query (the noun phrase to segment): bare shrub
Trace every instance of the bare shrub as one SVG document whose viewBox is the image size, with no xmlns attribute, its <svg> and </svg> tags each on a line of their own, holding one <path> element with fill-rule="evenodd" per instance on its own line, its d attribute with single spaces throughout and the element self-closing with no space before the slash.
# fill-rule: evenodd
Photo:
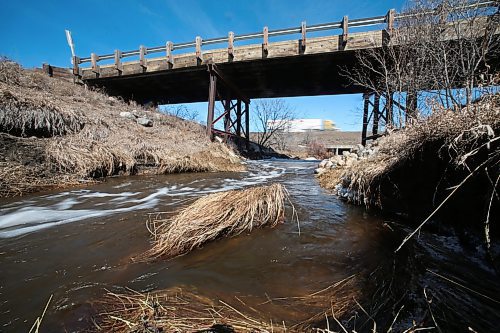
<svg viewBox="0 0 500 333">
<path fill-rule="evenodd" d="M 313 156 L 319 159 L 324 159 L 330 157 L 330 155 L 325 146 L 321 143 L 315 140 L 313 140 L 307 144 L 307 152 L 309 156 Z"/>
<path fill-rule="evenodd" d="M 267 100 L 259 100 L 254 103 L 252 118 L 256 129 L 256 138 L 258 144 L 267 147 L 273 146 L 280 142 L 280 133 L 288 131 L 291 122 L 295 117 L 295 111 L 282 99 L 271 99 Z"/>
</svg>

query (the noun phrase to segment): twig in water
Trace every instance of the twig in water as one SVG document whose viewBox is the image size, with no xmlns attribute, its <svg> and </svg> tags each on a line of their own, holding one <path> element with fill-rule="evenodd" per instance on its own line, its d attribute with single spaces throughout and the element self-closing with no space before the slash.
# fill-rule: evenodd
<svg viewBox="0 0 500 333">
<path fill-rule="evenodd" d="M 408 235 L 394 252 L 397 253 L 404 245 L 408 240 L 412 238 L 415 234 L 421 230 L 421 229 L 435 214 L 453 195 L 471 176 L 475 174 L 475 172 L 485 165 L 489 160 L 486 160 L 477 167 L 464 178 L 461 183 L 456 186 L 450 193 L 439 205 L 417 228 L 411 233 Z"/>
<path fill-rule="evenodd" d="M 39 331 L 40 326 L 46 312 L 53 296 L 53 294 L 51 294 L 46 304 L 41 316 L 36 319 L 34 323 L 29 332 L 30 333 L 35 332 L 33 333 L 38 333 Z"/>
<path fill-rule="evenodd" d="M 444 276 L 440 274 L 430 270 L 431 269 L 425 269 L 429 272 L 451 283 L 456 285 L 473 293 L 480 296 L 485 298 L 489 300 L 498 304 L 500 304 L 500 301 L 492 298 L 479 292 L 474 290 Z"/>
<path fill-rule="evenodd" d="M 427 295 L 426 288 L 424 288 L 424 294 L 427 304 L 428 308 L 434 323 L 437 329 L 440 333 L 442 333 L 442 332 L 436 321 L 434 316 L 430 305 L 432 301 L 432 298 L 430 301 Z"/>
</svg>

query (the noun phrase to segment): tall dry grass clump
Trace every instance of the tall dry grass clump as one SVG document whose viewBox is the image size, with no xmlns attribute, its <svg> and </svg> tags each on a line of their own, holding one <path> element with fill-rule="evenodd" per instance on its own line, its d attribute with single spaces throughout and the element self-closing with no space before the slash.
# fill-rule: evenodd
<svg viewBox="0 0 500 333">
<path fill-rule="evenodd" d="M 154 238 L 153 247 L 137 259 L 144 260 L 161 258 L 170 259 L 187 253 L 209 242 L 219 238 L 235 236 L 265 226 L 273 227 L 280 223 L 284 222 L 285 214 L 285 201 L 288 197 L 286 189 L 279 183 L 266 186 L 262 186 L 239 190 L 234 190 L 209 194 L 197 200 L 185 208 L 173 218 L 165 220 L 155 220 L 149 223 L 149 228 Z"/>
<path fill-rule="evenodd" d="M 34 183 L 55 186 L 63 185 L 57 179 L 69 178 L 86 182 L 92 179 L 114 175 L 152 173 L 239 171 L 244 169 L 238 157 L 226 145 L 210 142 L 199 124 L 161 113 L 155 109 L 150 109 L 109 96 L 99 91 L 86 88 L 61 79 L 51 78 L 39 71 L 22 69 L 18 64 L 3 58 L 0 61 L 0 124 L 1 142 L 9 141 L 9 149 L 2 150 L 0 157 L 0 174 L 7 172 L 9 167 L 24 168 L 27 164 L 32 170 L 20 170 L 28 176 L 20 182 L 27 185 L 32 177 L 42 177 Z M 9 193 L 23 193 L 39 190 L 41 186 L 21 186 L 18 191 L 0 191 L 1 195 Z M 135 119 L 140 117 L 148 118 L 152 123 L 151 127 L 140 126 Z M 40 153 L 33 164 L 30 152 L 33 148 Z M 12 187 L 8 180 L 1 186 Z M 29 156 L 20 160 L 11 156 Z"/>
</svg>

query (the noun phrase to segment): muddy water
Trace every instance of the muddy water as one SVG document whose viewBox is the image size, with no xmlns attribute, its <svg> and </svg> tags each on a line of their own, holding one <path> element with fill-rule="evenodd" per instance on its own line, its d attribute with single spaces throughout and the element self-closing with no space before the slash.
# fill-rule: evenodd
<svg viewBox="0 0 500 333">
<path fill-rule="evenodd" d="M 188 286 L 212 297 L 234 302 L 234 295 L 251 303 L 268 297 L 299 296 L 320 290 L 351 275 L 368 276 L 381 267 L 392 267 L 394 260 L 393 251 L 400 239 L 382 219 L 360 208 L 345 204 L 321 189 L 313 179 L 314 162 L 276 160 L 250 163 L 246 173 L 189 174 L 109 179 L 104 183 L 82 189 L 56 191 L 15 199 L 3 200 L 0 205 L 0 332 L 27 332 L 49 298 L 53 297 L 43 323 L 44 332 L 80 331 L 88 326 L 91 309 L 90 301 L 99 299 L 106 291 L 127 287 L 144 292 L 176 286 Z M 272 182 L 282 182 L 288 189 L 300 217 L 300 235 L 296 224 L 288 222 L 273 229 L 258 230 L 249 235 L 218 241 L 190 254 L 168 262 L 131 263 L 130 258 L 148 248 L 149 240 L 145 222 L 151 213 L 168 215 L 191 200 L 207 193 Z M 313 315 L 317 309 L 295 309 L 269 308 L 269 317 L 295 323 Z M 430 256 L 436 258 L 452 256 L 459 265 L 465 256 L 457 256 L 457 248 L 447 249 L 451 241 L 444 241 Z M 475 273 L 483 276 L 490 293 L 499 293 L 498 282 L 491 284 L 494 275 L 489 268 L 477 263 Z M 441 288 L 440 282 L 427 274 L 415 272 L 418 279 Z M 480 297 L 469 296 L 462 301 L 474 308 L 486 302 Z M 373 276 L 373 285 L 359 286 L 366 295 L 379 281 Z M 487 301 L 484 310 L 493 313 L 497 304 Z M 430 255 L 422 250 L 420 255 Z M 462 274 L 460 269 L 454 276 Z"/>
</svg>

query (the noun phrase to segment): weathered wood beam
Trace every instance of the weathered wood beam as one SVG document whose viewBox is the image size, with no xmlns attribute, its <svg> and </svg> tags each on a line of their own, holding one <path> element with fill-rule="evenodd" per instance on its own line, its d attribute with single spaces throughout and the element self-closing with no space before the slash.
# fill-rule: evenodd
<svg viewBox="0 0 500 333">
<path fill-rule="evenodd" d="M 236 134 L 240 139 L 241 135 L 241 121 L 242 113 L 241 104 L 242 104 L 240 99 L 237 100 L 237 104 L 236 117 L 237 117 L 236 122 Z"/>
<path fill-rule="evenodd" d="M 173 68 L 174 64 L 174 61 L 172 53 L 173 49 L 173 43 L 170 41 L 169 40 L 166 44 L 166 53 L 167 65 L 169 69 Z"/>
<path fill-rule="evenodd" d="M 233 61 L 234 57 L 234 32 L 230 31 L 228 34 L 228 61 L 231 62 Z"/>
<path fill-rule="evenodd" d="M 346 45 L 347 47 L 348 35 L 348 16 L 344 16 L 342 22 L 342 31 L 343 29 L 342 37 L 342 46 L 345 50 Z"/>
<path fill-rule="evenodd" d="M 268 54 L 269 37 L 268 32 L 268 28 L 266 25 L 263 29 L 263 35 L 262 52 L 262 56 L 263 58 L 267 58 Z"/>
<path fill-rule="evenodd" d="M 80 62 L 80 58 L 76 56 L 73 56 L 73 75 L 74 75 L 80 78 L 81 74 L 79 66 Z"/>
<path fill-rule="evenodd" d="M 114 60 L 115 68 L 118 72 L 119 75 L 121 75 L 123 71 L 123 66 L 121 60 L 122 56 L 122 52 L 119 50 L 115 50 L 114 53 Z"/>
<path fill-rule="evenodd" d="M 301 34 L 300 49 L 302 53 L 305 51 L 306 47 L 306 23 L 304 20 L 301 24 Z"/>
<path fill-rule="evenodd" d="M 245 133 L 246 149 L 249 150 L 250 146 L 250 141 L 249 116 L 249 105 L 250 101 L 246 101 L 248 102 L 245 102 Z"/>
<path fill-rule="evenodd" d="M 362 133 L 362 138 L 361 142 L 364 147 L 366 144 L 367 138 L 368 118 L 369 100 L 370 96 L 367 92 L 363 94 L 364 103 L 363 114 Z"/>
<path fill-rule="evenodd" d="M 392 34 L 394 30 L 395 14 L 395 9 L 391 9 L 387 12 L 386 17 L 386 24 L 387 22 L 386 30 L 390 35 Z"/>
<path fill-rule="evenodd" d="M 209 72 L 214 73 L 227 88 L 231 91 L 234 96 L 244 101 L 249 103 L 249 100 L 240 90 L 233 82 L 226 77 L 220 72 L 215 64 L 208 64 L 208 68 Z"/>
<path fill-rule="evenodd" d="M 202 54 L 201 50 L 202 38 L 199 36 L 196 37 L 195 45 L 196 43 L 195 50 L 197 62 L 198 65 L 201 65 L 202 61 Z"/>
<path fill-rule="evenodd" d="M 145 57 L 145 56 L 147 53 L 146 47 L 142 45 L 141 45 L 139 50 L 140 52 L 140 58 L 139 63 L 142 68 L 144 72 L 147 68 L 147 60 Z"/>
<path fill-rule="evenodd" d="M 372 134 L 375 135 L 378 133 L 379 126 L 380 108 L 380 95 L 376 93 L 375 92 L 373 107 L 373 121 Z"/>
<path fill-rule="evenodd" d="M 212 140 L 213 138 L 213 122 L 214 118 L 215 100 L 217 84 L 217 76 L 213 73 L 209 73 L 209 90 L 208 103 L 207 122 L 206 129 L 208 137 Z"/>
<path fill-rule="evenodd" d="M 95 53 L 91 53 L 91 60 L 92 72 L 99 76 L 100 72 L 100 68 L 99 65 L 97 65 L 99 58 Z"/>
</svg>

